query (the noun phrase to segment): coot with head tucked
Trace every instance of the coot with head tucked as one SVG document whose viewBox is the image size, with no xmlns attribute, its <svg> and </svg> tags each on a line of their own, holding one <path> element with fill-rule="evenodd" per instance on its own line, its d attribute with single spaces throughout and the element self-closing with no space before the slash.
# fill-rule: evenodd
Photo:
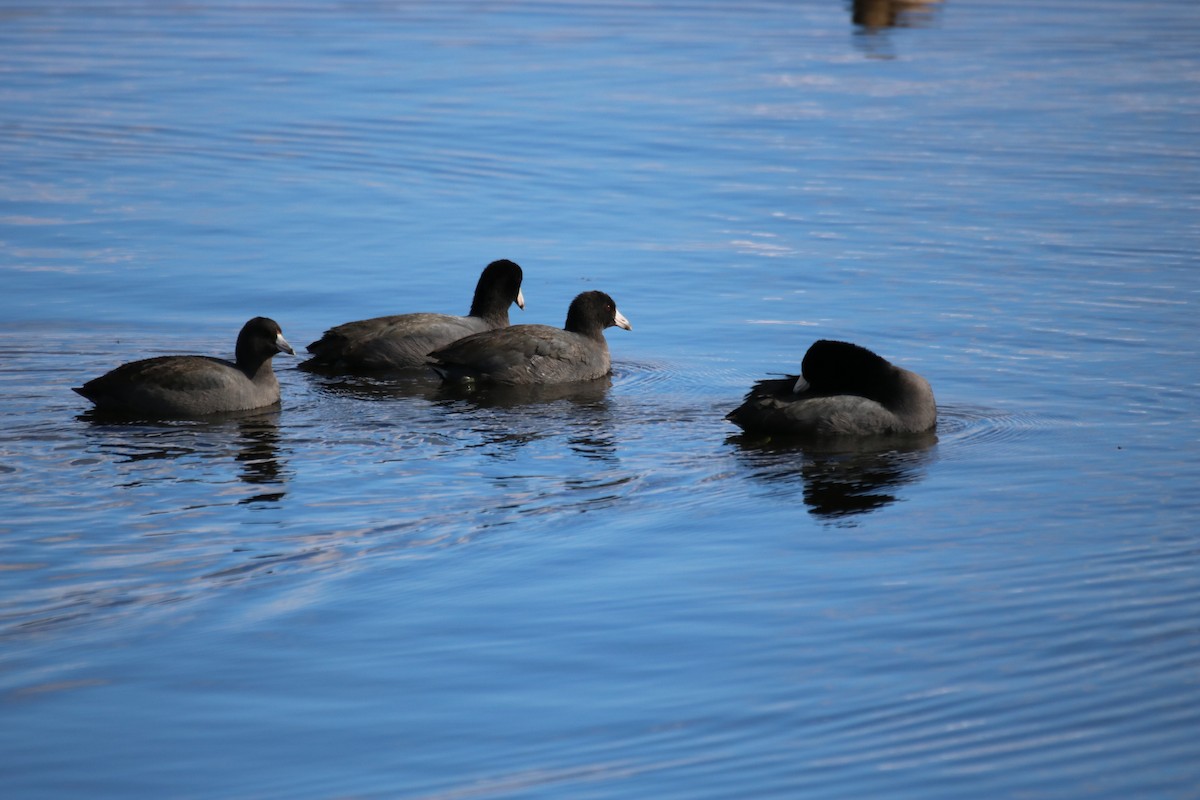
<svg viewBox="0 0 1200 800">
<path fill-rule="evenodd" d="M 726 417 L 748 432 L 817 436 L 832 435 L 853 435 L 858 436 L 923 433 L 936 427 L 936 406 L 929 382 L 917 374 L 896 366 L 865 348 L 845 342 L 819 340 L 810 347 L 802 362 L 802 375 L 757 382 L 739 407 Z"/>
</svg>

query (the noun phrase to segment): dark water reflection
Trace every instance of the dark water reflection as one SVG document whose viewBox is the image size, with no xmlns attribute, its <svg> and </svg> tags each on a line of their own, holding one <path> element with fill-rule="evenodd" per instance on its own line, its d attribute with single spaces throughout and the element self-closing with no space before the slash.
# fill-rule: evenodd
<svg viewBox="0 0 1200 800">
<path fill-rule="evenodd" d="M 408 398 L 416 398 L 434 401 L 442 395 L 441 382 L 435 375 L 425 372 L 410 371 L 388 375 L 384 374 L 368 375 L 324 375 L 310 371 L 309 380 L 320 391 L 335 396 L 368 401 Z"/>
<path fill-rule="evenodd" d="M 286 472 L 280 456 L 279 414 L 263 415 L 237 421 L 239 444 L 236 459 L 242 465 L 241 479 L 247 484 L 278 488 L 278 490 L 266 492 L 243 498 L 238 502 L 244 504 L 281 501 L 285 495 Z"/>
<path fill-rule="evenodd" d="M 407 371 L 393 374 L 349 375 L 324 375 L 310 374 L 310 379 L 319 390 L 337 396 L 366 400 L 417 398 L 433 402 L 462 401 L 479 408 L 509 408 L 565 401 L 578 405 L 602 403 L 612 385 L 611 375 L 590 381 L 550 385 L 469 385 L 446 383 L 431 372 Z"/>
<path fill-rule="evenodd" d="M 317 390 L 337 398 L 380 402 L 417 400 L 418 404 L 395 408 L 393 418 L 411 417 L 434 431 L 464 431 L 473 434 L 472 440 L 460 443 L 465 449 L 480 448 L 496 457 L 509 457 L 518 449 L 533 442 L 562 437 L 570 450 L 589 458 L 610 459 L 616 451 L 608 400 L 613 381 L 611 375 L 587 382 L 528 386 L 447 384 L 431 374 L 405 372 L 391 375 L 308 377 Z"/>
<path fill-rule="evenodd" d="M 876 33 L 883 29 L 893 27 L 909 27 L 931 23 L 942 4 L 942 0 L 851 0 L 851 17 L 853 24 L 860 27 L 864 33 Z"/>
<path fill-rule="evenodd" d="M 278 491 L 261 492 L 239 499 L 240 504 L 280 501 L 285 495 L 287 471 L 280 454 L 280 409 L 276 408 L 218 415 L 192 420 L 144 420 L 90 410 L 77 416 L 77 420 L 86 424 L 85 437 L 92 452 L 115 458 L 117 463 L 168 462 L 148 470 L 137 470 L 137 480 L 126 487 L 154 480 L 175 481 L 180 474 L 178 466 L 169 462 L 228 460 L 240 467 L 236 477 L 251 487 L 278 487 Z"/>
<path fill-rule="evenodd" d="M 439 397 L 445 400 L 459 400 L 477 408 L 518 408 L 564 402 L 577 407 L 604 407 L 612 383 L 612 375 L 589 381 L 549 385 L 485 385 L 472 386 L 445 384 L 440 388 Z"/>
<path fill-rule="evenodd" d="M 753 479 L 764 482 L 776 491 L 800 491 L 811 515 L 831 520 L 841 520 L 881 509 L 902 498 L 901 489 L 921 481 L 936 457 L 937 435 L 931 434 L 914 436 L 812 441 L 769 439 L 740 435 L 730 437 L 726 442 L 735 447 L 739 459 L 750 472 Z"/>
<path fill-rule="evenodd" d="M 942 0 L 853 0 L 849 3 L 851 18 L 854 28 L 854 39 L 856 47 L 868 57 L 875 59 L 891 59 L 896 57 L 896 46 L 889 29 L 929 26 L 935 23 L 942 6 Z"/>
<path fill-rule="evenodd" d="M 592 381 L 544 386 L 514 386 L 484 385 L 473 387 L 446 385 L 439 390 L 439 403 L 449 426 L 465 425 L 479 435 L 479 441 L 470 447 L 479 447 L 496 458 L 512 458 L 518 449 L 536 441 L 561 439 L 570 452 L 588 459 L 611 462 L 615 460 L 617 448 L 608 396 L 612 383 L 611 376 Z"/>
</svg>

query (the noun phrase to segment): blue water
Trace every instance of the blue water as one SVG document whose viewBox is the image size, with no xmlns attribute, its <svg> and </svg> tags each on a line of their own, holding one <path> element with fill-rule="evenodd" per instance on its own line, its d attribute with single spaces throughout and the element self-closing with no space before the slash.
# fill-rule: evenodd
<svg viewBox="0 0 1200 800">
<path fill-rule="evenodd" d="M 1200 8 L 1190 0 L 906 3 L 780 2 L 250 3 L 0 3 L 0 775 L 5 797 L 403 798 L 1196 797 L 1200 776 L 1200 429 L 1196 414 L 1200 230 Z M 405 310 L 465 313 L 480 268 L 500 257 L 524 266 L 526 307 L 513 321 L 561 324 L 570 297 L 592 287 L 610 292 L 635 329 L 607 331 L 615 368 L 610 384 L 527 396 L 448 397 L 434 381 L 317 377 L 278 357 L 283 408 L 237 419 L 122 424 L 94 419 L 70 388 L 123 362 L 164 353 L 228 354 L 245 319 L 268 314 L 300 348 L 337 323 Z M 937 442 L 878 449 L 806 449 L 745 439 L 723 418 L 756 378 L 791 371 L 815 338 L 853 340 L 930 379 L 940 403 Z"/>
</svg>

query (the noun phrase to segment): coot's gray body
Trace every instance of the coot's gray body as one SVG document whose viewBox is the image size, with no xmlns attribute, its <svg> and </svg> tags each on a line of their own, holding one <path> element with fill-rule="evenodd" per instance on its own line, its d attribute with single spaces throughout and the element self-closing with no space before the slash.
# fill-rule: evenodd
<svg viewBox="0 0 1200 800">
<path fill-rule="evenodd" d="M 762 380 L 754 385 L 742 404 L 726 417 L 748 432 L 817 436 L 864 436 L 925 433 L 936 428 L 936 406 L 931 386 L 922 376 L 894 365 L 865 348 L 845 342 L 819 340 L 812 345 L 803 360 L 801 376 Z"/>
<path fill-rule="evenodd" d="M 453 382 L 476 382 L 515 385 L 550 384 L 592 380 L 609 374 L 611 367 L 610 353 L 603 332 L 606 327 L 617 326 L 631 331 L 631 324 L 617 309 L 613 299 L 603 292 L 591 291 L 578 295 L 570 306 L 564 328 L 536 324 L 522 325 L 471 335 L 430 354 L 431 367 L 444 379 Z"/>
<path fill-rule="evenodd" d="M 196 355 L 161 356 L 124 364 L 74 390 L 94 403 L 97 410 L 162 418 L 179 417 L 194 417 L 247 410 L 274 405 L 280 401 L 279 385 L 271 363 L 271 358 L 279 352 L 295 353 L 282 335 L 279 325 L 269 318 L 256 317 L 245 324 L 238 336 L 235 361 Z"/>
</svg>

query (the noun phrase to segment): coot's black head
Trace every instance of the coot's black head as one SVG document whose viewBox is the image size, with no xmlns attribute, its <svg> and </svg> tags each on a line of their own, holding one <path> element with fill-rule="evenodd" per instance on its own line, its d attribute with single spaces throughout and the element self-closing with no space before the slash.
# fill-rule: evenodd
<svg viewBox="0 0 1200 800">
<path fill-rule="evenodd" d="M 281 351 L 294 356 L 294 350 L 284 338 L 279 324 L 270 318 L 262 317 L 254 317 L 244 325 L 239 334 L 236 347 L 236 360 L 239 365 L 255 367 Z"/>
<path fill-rule="evenodd" d="M 863 347 L 845 342 L 826 340 L 818 340 L 809 348 L 802 362 L 802 380 L 797 385 L 797 392 L 808 388 L 823 393 L 845 393 L 877 398 L 888 392 L 893 381 L 894 370 L 890 362 Z M 806 380 L 808 387 L 803 385 Z"/>
<path fill-rule="evenodd" d="M 476 287 L 469 315 L 486 318 L 493 317 L 501 317 L 507 322 L 508 307 L 515 302 L 519 308 L 524 308 L 525 303 L 521 288 L 523 272 L 520 266 L 514 262 L 506 259 L 501 259 L 490 263 L 482 272 Z"/>
<path fill-rule="evenodd" d="M 632 330 L 631 324 L 617 309 L 615 302 L 608 294 L 600 291 L 590 291 L 579 294 L 571 303 L 564 328 L 569 331 L 595 336 L 600 336 L 605 328 L 615 326 L 628 330 Z"/>
</svg>

